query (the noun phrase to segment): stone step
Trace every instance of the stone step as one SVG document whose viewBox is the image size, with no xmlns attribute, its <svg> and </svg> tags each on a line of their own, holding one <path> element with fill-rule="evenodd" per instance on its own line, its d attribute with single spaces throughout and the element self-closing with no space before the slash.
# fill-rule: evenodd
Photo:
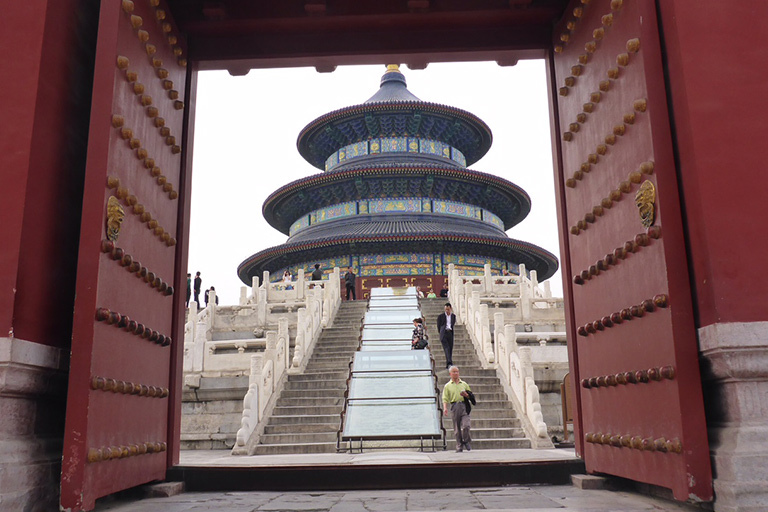
<svg viewBox="0 0 768 512">
<path fill-rule="evenodd" d="M 486 428 L 493 429 L 516 428 L 520 428 L 521 424 L 519 418 L 481 418 L 475 417 L 474 408 L 471 414 L 471 429 L 482 429 Z M 452 433 L 452 423 L 450 418 L 444 417 L 443 424 L 447 431 Z"/>
<path fill-rule="evenodd" d="M 327 373 L 344 373 L 348 377 L 350 366 L 351 358 L 344 360 L 313 361 L 308 364 L 306 369 L 318 374 Z"/>
<path fill-rule="evenodd" d="M 346 379 L 349 375 L 349 371 L 337 371 L 329 372 L 317 372 L 298 374 L 288 375 L 288 381 L 292 382 L 317 380 L 340 379 Z"/>
<path fill-rule="evenodd" d="M 504 438 L 500 439 L 479 439 L 475 442 L 474 438 L 471 444 L 473 450 L 510 449 L 516 449 L 531 448 L 531 444 L 529 440 L 525 438 Z M 451 435 L 447 437 L 447 445 L 449 450 L 455 447 L 455 443 Z"/>
<path fill-rule="evenodd" d="M 471 416 L 473 423 L 475 420 L 498 419 L 505 419 L 503 420 L 517 419 L 513 409 L 479 409 L 473 405 L 471 412 Z M 443 422 L 447 422 L 451 421 L 449 417 L 445 417 Z"/>
<path fill-rule="evenodd" d="M 335 396 L 342 397 L 346 386 L 343 388 L 330 389 L 325 387 L 319 387 L 311 389 L 284 389 L 279 398 L 322 398 L 330 396 Z"/>
<path fill-rule="evenodd" d="M 355 331 L 345 335 L 331 335 L 320 338 L 317 342 L 316 349 L 324 347 L 333 346 L 346 347 L 353 346 L 357 346 L 358 343 L 359 333 Z"/>
<path fill-rule="evenodd" d="M 308 415 L 317 416 L 339 414 L 342 409 L 342 405 L 314 405 L 312 406 L 276 406 L 273 411 L 273 414 L 277 416 L 291 416 Z M 474 413 L 474 408 L 472 412 Z"/>
<path fill-rule="evenodd" d="M 334 362 L 337 363 L 348 363 L 353 357 L 353 353 L 351 354 L 340 355 L 335 353 L 329 354 L 323 353 L 313 355 L 312 360 L 313 363 L 319 362 L 328 363 Z"/>
<path fill-rule="evenodd" d="M 315 433 L 297 433 L 275 434 L 262 435 L 259 440 L 260 445 L 273 445 L 286 444 L 293 445 L 311 443 L 335 443 L 337 438 L 336 430 L 331 432 Z"/>
<path fill-rule="evenodd" d="M 288 407 L 306 409 L 317 406 L 320 407 L 342 407 L 344 404 L 344 396 L 331 396 L 323 398 L 311 397 L 313 398 L 303 398 L 287 397 L 281 396 L 274 405 L 279 408 Z"/>
<path fill-rule="evenodd" d="M 320 351 L 331 349 L 346 349 L 355 351 L 359 345 L 356 335 L 353 340 L 351 337 L 340 338 L 337 340 L 327 338 L 318 340 L 313 353 Z"/>
<path fill-rule="evenodd" d="M 512 404 L 505 400 L 484 400 L 476 395 L 477 400 L 477 404 L 472 406 L 472 414 L 477 410 L 490 409 L 497 409 L 514 410 Z"/>
<path fill-rule="evenodd" d="M 276 407 L 300 407 L 304 409 L 314 406 L 328 406 L 341 407 L 344 403 L 343 397 L 304 397 L 300 398 L 294 397 L 285 397 L 281 395 L 276 402 Z"/>
<path fill-rule="evenodd" d="M 306 443 L 284 444 L 274 444 L 270 445 L 260 444 L 255 447 L 255 455 L 282 454 L 305 453 L 337 453 L 335 441 L 331 443 Z"/>
<path fill-rule="evenodd" d="M 341 371 L 349 368 L 349 363 L 341 363 L 337 362 L 325 363 L 319 362 L 321 363 L 310 363 L 306 369 L 315 370 Z"/>
<path fill-rule="evenodd" d="M 338 417 L 336 423 L 317 423 L 293 424 L 295 423 L 267 425 L 265 427 L 264 433 L 268 435 L 279 434 L 297 434 L 306 433 L 310 434 L 317 433 L 327 433 L 331 432 L 335 433 L 338 429 L 340 424 L 340 420 Z"/>
<path fill-rule="evenodd" d="M 316 381 L 290 381 L 285 383 L 285 389 L 292 390 L 300 390 L 315 389 L 316 386 L 321 385 L 323 389 L 335 389 L 342 390 L 346 389 L 346 380 L 336 379 L 326 379 L 328 380 Z"/>
<path fill-rule="evenodd" d="M 474 439 L 494 439 L 525 438 L 524 430 L 521 428 L 476 428 L 473 423 L 471 430 L 471 437 Z M 452 429 L 446 429 L 449 439 L 452 435 Z"/>
<path fill-rule="evenodd" d="M 270 419 L 270 424 L 276 425 L 297 424 L 335 423 L 340 421 L 340 414 L 314 415 L 305 415 L 283 416 L 273 414 Z"/>
</svg>

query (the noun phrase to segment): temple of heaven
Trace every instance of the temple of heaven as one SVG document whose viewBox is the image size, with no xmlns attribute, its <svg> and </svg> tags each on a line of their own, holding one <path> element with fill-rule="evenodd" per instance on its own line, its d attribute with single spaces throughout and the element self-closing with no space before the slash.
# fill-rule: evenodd
<svg viewBox="0 0 768 512">
<path fill-rule="evenodd" d="M 420 100 L 407 89 L 405 78 L 397 65 L 388 65 L 378 91 L 364 103 L 333 111 L 312 121 L 300 132 L 297 143 L 299 152 L 310 164 L 324 171 L 287 184 L 267 197 L 262 213 L 271 226 L 289 236 L 287 243 L 257 252 L 238 265 L 238 276 L 247 284 L 268 269 L 273 280 L 279 280 L 286 268 L 295 276 L 301 267 L 308 274 L 318 262 L 326 273 L 351 266 L 357 275 L 358 297 L 367 297 L 369 289 L 384 286 L 420 286 L 425 290 L 441 290 L 450 263 L 467 275 L 481 275 L 487 262 L 495 275 L 506 269 L 516 275 L 520 263 L 537 272 L 540 281 L 554 275 L 559 263 L 554 255 L 536 245 L 509 238 L 505 232 L 527 216 L 531 205 L 529 196 L 516 185 L 497 176 L 467 169 L 486 154 L 492 143 L 491 130 L 481 119 L 461 109 Z"/>
</svg>

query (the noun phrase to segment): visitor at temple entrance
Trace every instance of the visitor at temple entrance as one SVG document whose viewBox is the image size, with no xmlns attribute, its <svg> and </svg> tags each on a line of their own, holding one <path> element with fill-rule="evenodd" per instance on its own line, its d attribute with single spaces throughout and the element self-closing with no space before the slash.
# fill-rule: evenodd
<svg viewBox="0 0 768 512">
<path fill-rule="evenodd" d="M 442 396 L 443 406 L 443 412 L 445 416 L 449 416 L 449 408 L 452 419 L 456 444 L 456 452 L 471 451 L 470 418 L 469 414 L 470 408 L 469 402 L 475 403 L 474 397 L 471 392 L 470 386 L 460 378 L 460 373 L 458 367 L 452 365 L 449 369 L 450 380 L 444 387 Z"/>
<path fill-rule="evenodd" d="M 283 276 L 283 283 L 285 287 L 285 290 L 293 290 L 293 286 L 292 284 L 293 278 L 289 270 L 285 269 Z"/>
<path fill-rule="evenodd" d="M 440 314 L 437 319 L 437 328 L 439 335 L 440 341 L 444 351 L 446 359 L 446 368 L 449 369 L 453 366 L 452 355 L 454 340 L 453 329 L 455 325 L 456 317 L 452 312 L 452 308 L 450 303 L 446 303 L 444 307 L 444 313 Z"/>
<path fill-rule="evenodd" d="M 352 300 L 356 300 L 356 290 L 355 292 L 356 284 L 356 276 L 354 272 L 352 267 L 350 266 L 344 277 L 346 288 L 346 300 L 350 300 L 350 292 L 352 296 Z"/>
<path fill-rule="evenodd" d="M 312 277 L 312 281 L 318 281 L 322 280 L 323 274 L 321 267 L 319 263 L 318 263 L 314 265 L 314 270 L 311 275 Z"/>
<path fill-rule="evenodd" d="M 192 282 L 191 273 L 187 273 L 186 295 L 185 307 L 189 308 L 190 297 L 191 299 Z"/>
<path fill-rule="evenodd" d="M 433 289 L 428 292 L 428 293 L 426 298 L 433 299 L 433 298 L 437 298 L 437 296 Z"/>
<path fill-rule="evenodd" d="M 208 306 L 209 302 L 209 295 L 212 291 L 215 295 L 215 289 L 212 285 L 210 288 L 205 291 L 204 298 L 205 303 L 206 307 Z M 217 306 L 219 302 L 219 300 L 218 296 L 215 296 L 215 302 Z"/>
<path fill-rule="evenodd" d="M 194 280 L 194 300 L 196 303 L 198 308 L 200 308 L 199 297 L 201 290 L 202 281 L 201 277 L 201 273 L 198 271 Z"/>
</svg>

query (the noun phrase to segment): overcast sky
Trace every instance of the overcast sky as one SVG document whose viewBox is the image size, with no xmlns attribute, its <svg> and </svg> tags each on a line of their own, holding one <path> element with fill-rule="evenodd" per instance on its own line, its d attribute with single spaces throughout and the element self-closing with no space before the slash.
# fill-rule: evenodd
<svg viewBox="0 0 768 512">
<path fill-rule="evenodd" d="M 235 272 L 239 264 L 254 253 L 285 242 L 288 238 L 267 224 L 261 213 L 263 202 L 276 189 L 294 180 L 321 172 L 302 159 L 296 148 L 297 136 L 302 128 L 317 117 L 335 109 L 364 102 L 377 91 L 385 66 L 342 66 L 332 73 L 318 73 L 312 68 L 253 70 L 246 76 L 234 77 L 225 72 L 201 72 L 199 78 L 194 145 L 189 272 L 201 271 L 204 290 L 215 285 L 221 304 L 237 304 L 242 283 Z M 539 245 L 559 257 L 546 81 L 544 61 L 522 61 L 514 67 L 501 67 L 494 63 L 468 63 L 430 64 L 425 70 L 412 70 L 402 66 L 409 90 L 422 100 L 454 106 L 469 111 L 484 120 L 493 131 L 493 144 L 486 156 L 473 165 L 471 169 L 497 175 L 522 187 L 532 198 L 532 210 L 528 217 L 507 232 L 508 236 Z M 562 279 L 559 271 L 550 280 L 554 295 L 562 296 Z"/>
</svg>

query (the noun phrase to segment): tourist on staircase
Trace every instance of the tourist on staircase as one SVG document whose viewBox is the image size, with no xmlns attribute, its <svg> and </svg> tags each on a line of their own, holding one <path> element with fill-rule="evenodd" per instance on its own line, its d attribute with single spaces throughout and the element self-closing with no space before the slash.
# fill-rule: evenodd
<svg viewBox="0 0 768 512">
<path fill-rule="evenodd" d="M 356 276 L 354 272 L 352 267 L 350 265 L 347 272 L 344 277 L 346 289 L 346 300 L 350 300 L 350 292 L 352 296 L 352 300 L 356 300 L 356 293 L 355 289 L 356 285 Z"/>
<path fill-rule="evenodd" d="M 449 369 L 453 364 L 452 356 L 454 341 L 454 335 L 453 331 L 457 317 L 452 312 L 452 308 L 450 303 L 446 303 L 444 307 L 444 313 L 440 314 L 437 319 L 437 328 L 441 344 L 445 353 L 446 361 L 446 368 Z"/>
<path fill-rule="evenodd" d="M 450 380 L 444 387 L 442 396 L 443 406 L 443 412 L 445 416 L 449 416 L 449 408 L 452 419 L 456 444 L 456 452 L 461 452 L 465 449 L 471 451 L 470 419 L 469 412 L 471 407 L 468 402 L 476 403 L 474 397 L 468 384 L 459 378 L 459 368 L 453 365 L 449 369 Z"/>
<path fill-rule="evenodd" d="M 414 318 L 413 321 L 414 327 L 412 341 L 412 349 L 420 350 L 425 349 L 428 345 L 428 337 L 426 333 L 422 318 Z"/>
</svg>

